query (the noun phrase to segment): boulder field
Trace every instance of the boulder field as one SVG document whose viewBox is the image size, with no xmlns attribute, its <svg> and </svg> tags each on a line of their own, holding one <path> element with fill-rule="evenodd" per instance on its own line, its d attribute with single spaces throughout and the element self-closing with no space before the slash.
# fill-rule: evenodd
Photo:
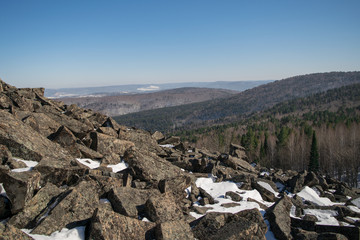
<svg viewBox="0 0 360 240">
<path fill-rule="evenodd" d="M 0 239 L 36 239 L 37 235 L 52 236 L 60 232 L 78 229 L 80 239 L 221 239 L 359 239 L 360 213 L 360 191 L 330 177 L 317 173 L 265 168 L 248 162 L 244 148 L 235 144 L 231 145 L 229 153 L 222 153 L 189 147 L 177 137 L 166 137 L 159 132 L 153 133 L 121 125 L 108 116 L 72 105 L 67 105 L 44 97 L 44 89 L 19 89 L 0 81 Z"/>
</svg>

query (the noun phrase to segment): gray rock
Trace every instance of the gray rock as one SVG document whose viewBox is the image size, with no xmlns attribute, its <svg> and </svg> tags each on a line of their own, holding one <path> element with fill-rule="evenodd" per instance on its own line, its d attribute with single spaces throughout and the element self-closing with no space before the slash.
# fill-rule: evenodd
<svg viewBox="0 0 360 240">
<path fill-rule="evenodd" d="M 89 230 L 89 240 L 117 240 L 132 239 L 137 240 L 150 239 L 154 239 L 154 234 L 152 229 L 155 227 L 155 224 L 150 222 L 146 222 L 129 217 L 121 215 L 117 213 L 109 211 L 103 208 L 99 208 L 95 210 L 95 211 L 91 219 L 91 222 Z"/>
<path fill-rule="evenodd" d="M 229 191 L 225 193 L 225 197 L 228 197 L 232 200 L 238 202 L 242 200 L 243 198 L 238 194 L 234 192 L 230 191 Z"/>
<path fill-rule="evenodd" d="M 9 172 L 3 176 L 3 185 L 10 201 L 12 206 L 11 210 L 12 214 L 16 214 L 22 210 L 27 202 L 30 201 L 33 196 L 35 191 L 39 189 L 40 185 L 40 173 L 36 171 L 29 171 L 25 172 Z"/>
</svg>

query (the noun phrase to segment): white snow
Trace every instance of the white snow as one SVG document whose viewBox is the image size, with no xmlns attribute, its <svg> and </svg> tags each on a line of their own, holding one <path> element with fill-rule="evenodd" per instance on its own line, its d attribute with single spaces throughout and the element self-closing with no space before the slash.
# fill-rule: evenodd
<svg viewBox="0 0 360 240">
<path fill-rule="evenodd" d="M 163 145 L 159 145 L 160 147 L 169 148 L 174 148 L 175 146 L 171 144 L 165 144 Z"/>
<path fill-rule="evenodd" d="M 50 235 L 51 236 L 33 234 L 29 233 L 32 231 L 29 229 L 22 229 L 23 233 L 24 232 L 36 240 L 81 240 L 85 239 L 85 226 L 80 226 L 82 227 L 78 227 L 71 229 L 63 228 L 60 232 L 58 231 L 55 232 Z"/>
<path fill-rule="evenodd" d="M 189 186 L 189 187 L 185 189 L 186 194 L 187 194 L 186 198 L 190 198 L 189 197 L 191 193 L 191 189 L 192 191 L 191 186 Z"/>
<path fill-rule="evenodd" d="M 318 222 L 316 222 L 316 224 L 323 225 L 330 225 L 339 226 L 339 223 L 335 217 L 336 216 L 338 215 L 337 211 L 333 210 L 329 210 L 313 209 L 304 209 L 304 214 L 310 214 L 315 216 L 318 218 Z"/>
<path fill-rule="evenodd" d="M 266 176 L 264 175 L 269 176 L 270 174 L 270 173 L 266 171 L 260 173 L 261 176 Z"/>
<path fill-rule="evenodd" d="M 121 171 L 127 168 L 128 168 L 128 164 L 123 161 L 119 163 L 114 165 L 110 165 L 106 166 L 113 169 L 111 170 L 116 173 L 117 172 Z"/>
<path fill-rule="evenodd" d="M 328 198 L 323 197 L 319 197 L 317 193 L 314 190 L 307 186 L 305 186 L 302 191 L 296 194 L 301 197 L 305 200 L 309 201 L 319 206 L 332 206 L 336 204 L 340 205 L 339 203 L 335 203 L 333 202 Z"/>
<path fill-rule="evenodd" d="M 33 169 L 33 167 L 34 167 L 39 163 L 35 161 L 25 160 L 17 158 L 12 158 L 15 159 L 13 160 L 20 161 L 26 164 L 27 167 L 25 168 L 20 168 L 10 170 L 13 172 L 20 172 L 29 171 Z"/>
<path fill-rule="evenodd" d="M 352 211 L 357 212 L 355 213 L 360 213 L 360 209 L 358 207 L 349 205 L 347 207 Z"/>
<path fill-rule="evenodd" d="M 359 208 L 360 208 L 360 197 L 351 201 L 353 204 Z"/>
<path fill-rule="evenodd" d="M 262 181 L 258 181 L 257 183 L 264 188 L 271 192 L 277 197 L 278 197 L 278 192 L 274 192 L 276 191 L 267 183 Z"/>
<path fill-rule="evenodd" d="M 99 167 L 100 166 L 100 162 L 95 160 L 84 158 L 82 159 L 80 158 L 75 159 L 80 162 L 82 164 L 90 168 L 90 169 L 94 169 Z"/>
<path fill-rule="evenodd" d="M 110 202 L 107 198 L 103 198 L 98 201 L 103 204 L 106 203 L 110 203 Z"/>
<path fill-rule="evenodd" d="M 8 198 L 7 194 L 6 193 L 5 189 L 2 182 L 1 184 L 0 182 L 0 195 Z"/>
</svg>

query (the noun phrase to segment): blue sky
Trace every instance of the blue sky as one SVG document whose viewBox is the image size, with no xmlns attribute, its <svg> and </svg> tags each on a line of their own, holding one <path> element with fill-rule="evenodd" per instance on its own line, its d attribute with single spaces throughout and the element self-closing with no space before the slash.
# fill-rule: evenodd
<svg viewBox="0 0 360 240">
<path fill-rule="evenodd" d="M 0 78 L 9 83 L 18 87 L 45 87 L 50 88 L 116 85 L 138 83 L 157 83 L 203 81 L 231 81 L 280 79 L 296 75 L 318 72 L 360 70 L 360 1 L 306 0 L 301 1 L 219 0 L 166 1 L 150 0 L 115 1 L 45 0 L 20 0 L 12 1 L 0 0 Z"/>
</svg>

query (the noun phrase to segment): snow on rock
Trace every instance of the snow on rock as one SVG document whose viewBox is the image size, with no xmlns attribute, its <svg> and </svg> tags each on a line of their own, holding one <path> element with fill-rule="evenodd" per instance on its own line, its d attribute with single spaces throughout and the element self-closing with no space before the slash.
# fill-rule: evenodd
<svg viewBox="0 0 360 240">
<path fill-rule="evenodd" d="M 212 178 L 198 178 L 196 181 L 196 185 L 197 187 L 201 187 L 203 189 L 215 199 L 216 198 L 220 197 L 224 197 L 226 192 L 231 191 L 235 192 L 239 192 L 239 188 L 237 186 L 234 182 L 217 182 L 219 183 L 214 182 Z"/>
<path fill-rule="evenodd" d="M 13 160 L 20 161 L 26 164 L 27 167 L 25 168 L 20 168 L 10 170 L 13 172 L 20 172 L 29 171 L 33 169 L 33 167 L 34 167 L 39 163 L 35 161 L 25 160 L 17 158 L 12 158 L 15 159 Z"/>
<path fill-rule="evenodd" d="M 339 226 L 339 223 L 335 217 L 336 216 L 338 215 L 338 212 L 334 210 L 330 210 L 312 209 L 304 209 L 304 214 L 308 214 L 316 216 L 318 220 L 318 222 L 316 222 L 316 224 L 321 225 L 330 225 Z"/>
<path fill-rule="evenodd" d="M 110 165 L 106 166 L 113 169 L 111 170 L 116 173 L 117 172 L 121 171 L 127 168 L 128 168 L 128 164 L 123 161 L 115 165 Z"/>
<path fill-rule="evenodd" d="M 351 201 L 357 208 L 360 208 L 360 197 Z"/>
<path fill-rule="evenodd" d="M 55 232 L 50 235 L 51 236 L 42 235 L 30 234 L 31 230 L 29 229 L 22 229 L 23 233 L 24 232 L 36 240 L 81 240 L 85 239 L 85 226 L 80 226 L 82 227 L 78 227 L 71 229 L 63 228 L 60 232 L 58 231 Z"/>
<path fill-rule="evenodd" d="M 174 148 L 175 146 L 171 144 L 165 144 L 163 145 L 159 145 L 160 147 L 169 148 Z"/>
<path fill-rule="evenodd" d="M 338 204 L 340 203 L 336 203 L 332 202 L 329 198 L 322 197 L 319 197 L 317 193 L 311 188 L 307 186 L 305 186 L 302 191 L 296 194 L 305 200 L 306 200 L 315 204 L 319 206 L 332 206 L 336 204 L 340 205 Z"/>
<path fill-rule="evenodd" d="M 360 209 L 358 207 L 349 205 L 347 207 L 352 211 L 357 212 L 355 213 L 360 213 Z"/>
<path fill-rule="evenodd" d="M 90 168 L 91 169 L 98 168 L 100 166 L 100 162 L 98 161 L 97 161 L 90 159 L 85 158 L 83 159 L 77 158 L 76 160 L 80 162 L 82 164 Z"/>
<path fill-rule="evenodd" d="M 278 197 L 279 193 L 274 191 L 274 189 L 267 183 L 262 181 L 258 181 L 257 183 L 264 188 L 271 192 L 277 197 Z"/>
<path fill-rule="evenodd" d="M 279 182 L 277 182 L 275 183 L 277 187 L 280 192 L 284 190 L 285 189 L 285 185 Z"/>
<path fill-rule="evenodd" d="M 6 193 L 4 186 L 3 188 L 3 183 L 0 183 L 0 196 L 4 196 L 4 197 L 8 198 L 7 194 Z"/>
</svg>

